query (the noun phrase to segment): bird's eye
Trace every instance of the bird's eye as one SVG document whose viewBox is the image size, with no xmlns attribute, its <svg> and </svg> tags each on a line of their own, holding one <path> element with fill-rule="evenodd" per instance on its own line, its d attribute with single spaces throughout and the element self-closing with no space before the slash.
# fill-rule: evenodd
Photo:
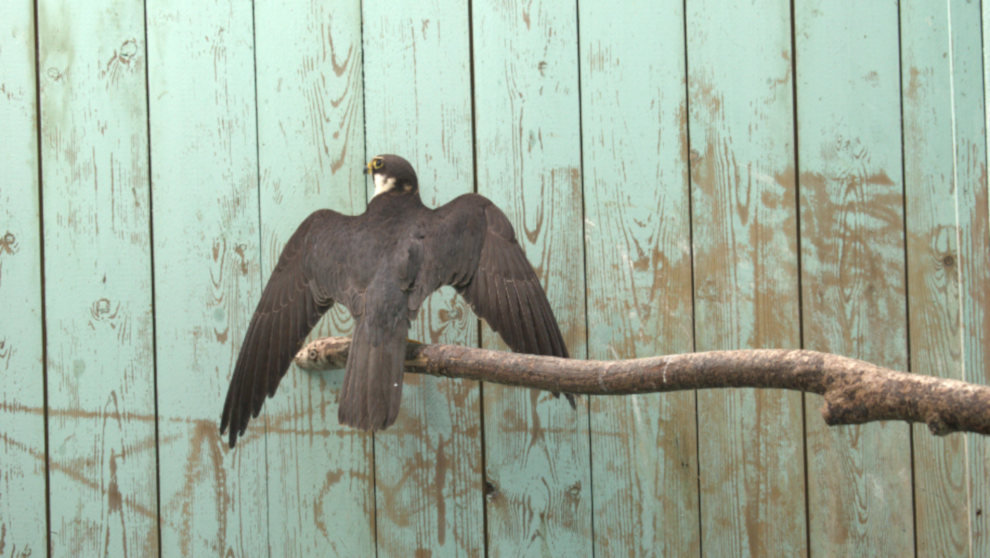
<svg viewBox="0 0 990 558">
<path fill-rule="evenodd" d="M 376 170 L 381 169 L 384 165 L 383 159 L 377 158 L 372 161 L 372 168 Z"/>
</svg>

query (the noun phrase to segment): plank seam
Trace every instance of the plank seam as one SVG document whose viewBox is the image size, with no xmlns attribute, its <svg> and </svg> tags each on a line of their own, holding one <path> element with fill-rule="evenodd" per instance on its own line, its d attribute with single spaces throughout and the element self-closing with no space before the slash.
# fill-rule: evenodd
<svg viewBox="0 0 990 558">
<path fill-rule="evenodd" d="M 583 295 L 585 359 L 587 357 L 590 340 L 589 316 L 588 312 L 587 261 L 586 200 L 585 191 L 583 123 L 582 81 L 580 7 L 580 0 L 575 0 L 576 60 L 578 115 L 578 127 L 579 173 L 581 194 L 581 214 L 582 264 L 582 275 L 585 279 L 585 286 Z M 596 557 L 595 509 L 594 488 L 594 466 L 592 436 L 592 423 L 591 396 L 587 396 L 587 427 L 588 451 L 589 499 L 590 515 L 589 520 L 591 543 L 591 556 Z"/>
<path fill-rule="evenodd" d="M 798 340 L 800 349 L 805 349 L 803 286 L 802 236 L 801 215 L 800 158 L 798 123 L 798 116 L 796 26 L 796 13 L 794 0 L 790 0 L 790 19 L 792 98 L 792 124 L 794 172 L 795 213 L 797 269 Z M 807 413 L 807 396 L 801 393 L 801 404 L 802 459 L 804 482 L 805 555 L 811 557 L 810 491 L 809 484 L 808 436 Z"/>
<path fill-rule="evenodd" d="M 260 153 L 260 142 L 258 97 L 257 30 L 255 13 L 256 3 L 252 0 L 251 5 L 252 44 L 252 71 L 254 102 L 256 183 L 255 187 L 256 193 L 258 233 L 258 248 L 259 276 L 261 288 L 265 287 L 265 281 L 263 265 L 264 248 L 262 220 Z M 271 558 L 271 537 L 270 514 L 271 508 L 269 475 L 268 423 L 268 413 L 265 412 L 264 433 L 265 491 L 266 540 L 267 556 Z"/>
<path fill-rule="evenodd" d="M 48 357 L 47 319 L 45 261 L 44 213 L 42 140 L 41 136 L 42 132 L 40 62 L 40 41 L 39 4 L 35 1 L 34 8 L 35 86 L 35 108 L 38 180 L 37 180 L 39 243 L 39 284 L 41 311 L 41 355 L 43 406 L 44 443 L 45 513 L 46 557 L 51 558 L 51 504 L 49 434 Z"/>
<path fill-rule="evenodd" d="M 471 116 L 472 168 L 472 192 L 478 194 L 478 148 L 476 120 L 477 116 L 477 109 L 475 91 L 476 82 L 474 50 L 473 17 L 473 0 L 469 0 L 467 6 L 468 28 L 468 38 L 470 106 Z M 480 461 L 480 488 L 482 515 L 482 541 L 483 557 L 488 558 L 489 554 L 488 537 L 488 513 L 486 492 L 487 482 L 487 460 L 486 449 L 484 399 L 484 382 L 478 382 L 479 398 L 479 433 L 481 450 Z M 480 319 L 476 317 L 475 321 L 476 333 L 476 346 L 481 348 L 483 326 Z"/>
<path fill-rule="evenodd" d="M 359 0 L 359 14 L 361 59 L 362 129 L 364 152 L 363 160 L 367 161 L 368 157 L 367 134 L 366 89 L 365 85 L 366 65 L 364 33 L 364 0 Z M 370 438 L 371 453 L 370 466 L 372 519 L 374 555 L 378 558 L 379 554 L 378 533 L 378 516 L 377 509 L 378 505 L 377 490 L 376 451 L 375 433 L 372 432 Z M 367 187 L 362 189 L 365 196 L 365 207 L 369 200 Z"/>
<path fill-rule="evenodd" d="M 160 445 L 159 422 L 158 365 L 157 327 L 155 262 L 153 191 L 151 117 L 150 112 L 150 93 L 147 6 L 147 0 L 142 3 L 144 15 L 144 58 L 145 62 L 144 75 L 145 94 L 148 189 L 148 212 L 150 284 L 151 308 L 152 319 L 151 324 L 153 398 L 155 454 L 155 509 L 157 520 L 155 525 L 158 557 L 162 555 L 162 534 Z"/>
<path fill-rule="evenodd" d="M 979 0 L 979 9 L 981 16 L 979 38 L 981 62 L 980 66 L 983 70 L 980 74 L 983 96 L 982 114 L 984 118 L 983 138 L 984 142 L 984 169 L 990 159 L 990 145 L 987 141 L 987 131 L 990 127 L 990 119 L 987 112 L 987 67 L 986 28 L 987 16 L 986 7 L 983 0 Z M 967 491 L 967 499 L 969 531 L 968 545 L 970 557 L 975 556 L 976 551 L 975 544 L 977 539 L 976 532 L 977 526 L 973 524 L 979 510 L 974 506 L 973 497 L 974 490 L 973 469 L 971 450 L 974 442 L 971 438 L 964 445 L 964 454 L 966 459 L 965 474 L 969 484 Z M 978 376 L 978 372 L 971 381 L 986 381 Z M 963 380 L 967 379 L 964 358 L 963 371 Z M 958 208 L 958 190 L 956 201 Z M 990 205 L 988 205 L 988 214 L 990 214 Z M 963 269 L 960 267 L 960 275 Z"/>
<path fill-rule="evenodd" d="M 692 353 L 697 351 L 696 283 L 695 276 L 692 186 L 692 169 L 690 153 L 691 140 L 690 127 L 690 90 L 688 44 L 688 17 L 687 0 L 683 0 L 682 11 L 684 46 L 684 102 L 685 114 L 689 116 L 685 121 L 685 143 L 683 156 L 687 162 L 687 186 L 689 251 L 691 283 L 691 330 L 692 334 L 691 345 Z M 696 489 L 698 507 L 697 511 L 699 556 L 704 556 L 703 541 L 702 500 L 701 496 L 700 445 L 699 441 L 700 437 L 698 393 L 695 389 L 694 394 Z"/>
<path fill-rule="evenodd" d="M 965 477 L 968 483 L 967 495 L 968 551 L 969 557 L 976 556 L 975 542 L 977 538 L 976 530 L 978 526 L 974 525 L 974 520 L 977 516 L 973 499 L 974 487 L 972 457 L 971 451 L 973 440 L 968 440 L 964 445 L 965 467 Z M 984 117 L 984 151 L 983 156 L 990 158 L 990 153 L 987 149 L 987 132 L 990 121 L 987 117 L 986 46 L 986 31 L 984 25 L 987 19 L 983 0 L 979 0 L 979 11 L 981 15 L 979 38 L 981 62 L 980 66 L 983 70 L 980 74 L 983 96 L 983 102 L 982 113 Z M 968 379 L 966 366 L 967 358 L 961 358 L 962 379 L 976 382 L 982 380 L 977 372 L 972 379 Z M 959 223 L 959 208 L 958 188 L 954 189 L 957 217 L 957 236 L 961 234 Z M 958 266 L 959 286 L 968 286 L 963 283 L 962 266 Z M 955 128 L 956 114 L 954 103 L 955 95 L 953 94 L 952 122 Z M 950 71 L 950 83 L 954 90 L 955 80 L 954 71 Z M 965 341 L 961 340 L 961 355 L 965 355 Z M 963 310 L 962 301 L 963 291 L 960 287 L 960 310 Z M 954 152 L 956 147 L 956 136 L 953 130 L 953 146 Z M 965 335 L 964 327 L 966 322 L 961 322 L 960 327 L 961 332 Z M 954 59 L 952 51 L 950 49 L 950 65 Z M 962 250 L 962 244 L 957 242 L 957 250 Z M 986 169 L 987 158 L 984 158 L 984 164 Z M 950 41 L 952 36 L 950 19 Z M 954 155 L 954 169 L 956 160 Z"/>
<path fill-rule="evenodd" d="M 907 197 L 907 181 L 905 148 L 904 111 L 903 64 L 904 60 L 903 47 L 901 6 L 899 1 L 897 7 L 898 88 L 898 94 L 900 123 L 900 134 L 902 227 L 902 245 L 904 258 L 903 265 L 905 320 L 906 369 L 912 372 L 912 359 L 910 327 L 911 320 L 908 234 Z M 917 479 L 917 465 L 915 459 L 915 452 L 913 431 L 914 426 L 907 424 L 908 436 L 911 492 L 912 530 L 913 556 L 918 557 L 918 508 L 916 483 Z M 955 153 L 955 140 L 953 136 L 953 153 Z M 951 38 L 950 39 L 950 68 L 951 66 Z M 955 171 L 955 159 L 952 167 Z M 951 37 L 951 21 L 949 32 Z M 953 120 L 953 130 L 955 125 Z"/>
</svg>

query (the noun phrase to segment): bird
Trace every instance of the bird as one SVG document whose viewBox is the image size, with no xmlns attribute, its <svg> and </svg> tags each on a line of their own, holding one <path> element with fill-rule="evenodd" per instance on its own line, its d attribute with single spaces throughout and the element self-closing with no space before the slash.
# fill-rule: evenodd
<svg viewBox="0 0 990 558">
<path fill-rule="evenodd" d="M 374 180 L 375 190 L 363 214 L 350 216 L 326 208 L 315 211 L 300 224 L 283 249 L 249 323 L 227 391 L 220 422 L 221 437 L 229 429 L 228 445 L 233 448 L 252 417 L 257 417 L 267 396 L 273 396 L 291 361 L 320 317 L 336 303 L 344 305 L 355 321 L 339 399 L 338 422 L 367 431 L 383 430 L 395 422 L 400 406 L 408 329 L 428 295 L 446 284 L 453 287 L 478 315 L 516 352 L 568 358 L 568 351 L 558 324 L 539 279 L 520 246 L 508 217 L 490 200 L 475 193 L 464 194 L 435 209 L 422 204 L 415 168 L 405 159 L 392 153 L 374 156 L 362 170 Z"/>
</svg>

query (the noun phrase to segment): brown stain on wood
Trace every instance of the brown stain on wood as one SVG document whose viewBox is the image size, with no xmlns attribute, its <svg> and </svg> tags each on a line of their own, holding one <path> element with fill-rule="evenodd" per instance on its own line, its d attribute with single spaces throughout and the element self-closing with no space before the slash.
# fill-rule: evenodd
<svg viewBox="0 0 990 558">
<path fill-rule="evenodd" d="M 305 93 L 310 116 L 309 121 L 315 124 L 312 128 L 313 140 L 322 147 L 317 151 L 321 168 L 325 158 L 329 158 L 331 173 L 336 173 L 342 168 L 348 158 L 347 153 L 349 147 L 347 141 L 352 135 L 352 130 L 359 118 L 359 96 L 353 94 L 354 84 L 361 80 L 361 67 L 354 56 L 354 43 L 348 45 L 347 51 L 342 60 L 338 59 L 338 52 L 328 25 L 321 23 L 322 48 L 319 61 L 313 56 L 306 56 L 299 74 L 311 75 L 312 80 Z M 347 81 L 341 89 L 339 96 L 333 97 L 326 89 L 327 81 L 321 73 L 328 61 L 333 72 L 338 78 L 347 72 Z M 336 109 L 346 101 L 346 108 L 335 129 L 328 135 L 326 128 L 331 120 L 325 105 L 327 98 L 332 109 Z M 343 138 L 336 153 L 331 153 L 331 147 L 326 140 L 328 136 L 335 140 Z"/>
<path fill-rule="evenodd" d="M 218 523 L 217 538 L 210 546 L 218 551 L 228 548 L 227 536 L 227 511 L 230 507 L 229 496 L 226 489 L 226 470 L 223 464 L 223 452 L 221 448 L 223 441 L 219 438 L 216 425 L 211 421 L 198 421 L 194 427 L 184 468 L 184 482 L 176 497 L 172 501 L 178 501 L 182 512 L 179 530 L 180 549 L 183 555 L 190 555 L 194 530 L 191 522 L 194 516 L 195 492 L 196 487 L 204 482 L 212 484 L 215 490 L 214 509 Z"/>
<path fill-rule="evenodd" d="M 642 270 L 647 264 L 646 258 L 641 255 L 634 261 L 634 268 L 638 270 Z M 949 267 L 953 266 L 956 262 L 948 260 L 950 256 L 946 255 L 944 258 L 940 258 L 938 262 L 935 264 L 939 266 L 939 262 L 945 267 Z M 299 434 L 304 433 L 298 430 L 284 429 L 273 428 L 272 431 L 276 432 Z M 227 338 L 226 339 L 227 329 L 223 333 L 223 339 L 220 339 L 220 334 L 217 334 L 217 340 L 222 343 L 226 342 Z M 524 12 L 524 17 L 527 28 L 530 26 L 529 16 L 528 12 Z M 115 467 L 115 455 L 111 453 L 111 460 L 110 462 L 112 471 Z M 306 415 L 310 417 L 314 417 L 314 413 L 311 412 L 307 413 L 301 413 L 292 416 L 301 416 Z M 875 177 L 876 182 L 882 184 L 884 179 L 884 177 L 887 175 Z M 79 415 L 86 414 L 82 411 L 72 411 L 72 413 L 83 413 Z M 350 58 L 351 49 L 348 49 L 347 57 Z M 980 290 L 981 301 L 984 295 L 984 292 Z M 123 505 L 123 503 L 118 501 L 117 504 L 118 507 Z M 279 416 L 283 418 L 290 415 L 284 414 Z M 440 473 L 439 469 L 435 472 L 438 477 Z M 981 207 L 985 207 L 985 198 Z M 321 406 L 321 410 L 327 406 L 325 405 Z M 335 64 L 334 69 L 335 73 L 337 69 Z M 440 332 L 444 331 L 443 330 L 442 326 L 439 331 Z M 67 411 L 65 416 L 70 416 Z M 130 415 L 133 419 L 136 415 Z M 0 543 L 0 549 L 2 549 L 2 543 Z M 914 77 L 914 73 L 912 71 L 912 78 Z M 966 261 L 962 261 L 963 264 L 967 263 Z M 154 416 L 152 418 L 148 420 L 154 420 Z M 0 541 L 2 541 L 2 536 L 0 536 Z M 167 419 L 170 420 L 179 420 L 177 419 Z M 890 180 L 889 177 L 886 177 L 887 180 Z M 191 422 L 191 419 L 185 419 Z M 439 467 L 439 461 L 436 466 Z M 328 472 L 328 481 L 330 475 Z M 418 552 L 423 549 L 418 549 L 417 554 Z M 430 552 L 424 550 L 427 554 Z M 984 331 L 988 330 L 984 327 Z M 269 420 L 273 419 L 269 416 Z M 253 439 L 257 439 L 256 435 Z M 329 39 L 329 33 L 327 33 L 328 37 Z M 332 48 L 332 42 L 331 44 L 331 50 Z M 104 414 L 99 416 L 105 416 Z M 200 425 L 197 425 L 197 429 Z M 337 435 L 340 436 L 339 432 Z M 647 304 L 647 309 L 649 306 Z M 985 238 L 985 235 L 982 236 Z M 0 349 L 2 349 L 1 345 Z M 116 58 L 116 52 L 115 55 Z M 109 62 L 108 65 L 109 68 Z M 118 494 L 119 497 L 119 491 Z"/>
<path fill-rule="evenodd" d="M 40 462 L 47 462 L 49 469 L 64 475 L 74 481 L 101 494 L 109 503 L 114 510 L 119 511 L 125 508 L 129 511 L 137 513 L 148 518 L 157 519 L 157 511 L 144 506 L 129 498 L 123 497 L 115 485 L 111 487 L 104 487 L 99 480 L 90 479 L 82 472 L 83 468 L 73 461 L 66 464 L 51 460 L 42 452 L 29 447 L 13 438 L 4 432 L 0 432 L 0 439 L 5 445 L 19 450 Z"/>
<path fill-rule="evenodd" d="M 15 352 L 15 348 L 9 341 L 4 338 L 0 338 L 0 361 L 4 364 L 3 368 L 5 371 L 9 370 L 12 359 Z M 0 401 L 0 405 L 4 404 Z"/>
<path fill-rule="evenodd" d="M 784 50 L 767 82 L 771 89 L 748 101 L 744 108 L 717 83 L 732 87 L 733 83 L 715 75 L 703 58 L 689 78 L 690 126 L 698 125 L 701 134 L 693 135 L 689 158 L 692 185 L 695 281 L 696 319 L 705 325 L 696 331 L 698 349 L 797 345 L 799 309 L 792 303 L 797 293 L 797 232 L 795 172 L 791 154 L 760 156 L 748 142 L 790 149 L 789 131 L 771 136 L 756 125 L 793 124 L 790 107 L 780 103 L 771 90 L 791 81 L 790 53 Z M 784 452 L 800 449 L 800 431 L 785 427 L 800 417 L 791 394 L 733 392 L 725 394 L 699 394 L 699 420 L 708 424 L 737 419 L 743 420 L 743 439 L 721 435 L 698 441 L 702 466 L 716 469 L 701 479 L 702 511 L 706 501 L 732 500 L 702 514 L 702 522 L 717 522 L 703 529 L 706 542 L 724 550 L 730 548 L 763 556 L 783 544 L 803 547 L 804 537 L 790 530 L 804 525 L 794 520 L 793 507 L 768 488 L 760 473 L 772 471 L 779 478 L 768 485 L 784 484 L 803 493 L 804 478 L 800 467 L 779 457 Z M 785 429 L 769 433 L 760 427 L 768 423 Z M 723 463 L 736 464 L 736 470 L 718 471 Z M 741 112 L 746 111 L 750 124 L 739 125 Z M 756 417 L 738 415 L 751 408 Z"/>
<path fill-rule="evenodd" d="M 143 72 L 143 50 L 135 38 L 130 38 L 125 40 L 121 43 L 120 47 L 114 50 L 112 55 L 100 72 L 100 78 L 106 80 L 106 87 L 108 90 L 117 85 L 122 76 L 127 73 L 136 74 Z"/>
<path fill-rule="evenodd" d="M 316 525 L 323 535 L 329 539 L 330 535 L 325 524 L 322 519 L 324 515 L 324 503 L 326 496 L 329 492 L 330 487 L 336 484 L 343 478 L 344 473 L 341 469 L 327 471 L 324 482 L 319 491 L 318 497 L 314 499 L 313 508 Z"/>
<path fill-rule="evenodd" d="M 973 152 L 970 156 L 971 164 L 975 167 L 977 179 L 972 186 L 975 190 L 974 200 L 969 238 L 974 239 L 968 244 L 971 248 L 967 249 L 968 254 L 960 256 L 961 262 L 956 263 L 962 267 L 971 283 L 967 295 L 971 300 L 970 305 L 979 310 L 980 318 L 973 332 L 978 337 L 974 346 L 985 348 L 981 355 L 984 359 L 988 358 L 986 348 L 990 346 L 990 252 L 987 247 L 990 246 L 990 193 L 988 189 L 987 165 L 977 145 L 971 145 Z M 979 382 L 990 382 L 990 362 L 984 360 L 984 370 L 976 372 L 969 380 Z"/>
<path fill-rule="evenodd" d="M 438 495 L 440 495 L 436 500 L 436 510 L 438 531 L 437 532 L 437 541 L 440 545 L 444 544 L 446 537 L 446 501 L 442 496 L 447 474 L 449 467 L 447 455 L 445 448 L 447 441 L 439 437 L 437 444 L 437 448 L 435 460 L 433 485 Z"/>
<path fill-rule="evenodd" d="M 208 543 L 215 549 L 226 548 L 225 534 L 227 520 L 225 511 L 229 506 L 229 496 L 226 489 L 226 469 L 223 463 L 223 455 L 230 451 L 218 434 L 217 423 L 211 420 L 176 417 L 164 417 L 160 420 L 189 424 L 192 428 L 190 435 L 177 434 L 161 438 L 158 442 L 152 437 L 137 441 L 119 454 L 112 450 L 109 459 L 110 482 L 105 487 L 99 479 L 90 479 L 84 471 L 98 465 L 99 457 L 72 460 L 68 462 L 49 462 L 50 468 L 80 484 L 98 492 L 106 499 L 111 513 L 134 512 L 157 521 L 181 534 L 180 540 L 183 551 L 191 549 L 193 532 L 190 522 L 193 516 L 196 487 L 206 481 L 216 488 L 216 511 L 219 522 L 218 541 Z M 188 441 L 190 447 L 184 467 L 184 481 L 176 499 L 182 512 L 180 522 L 167 520 L 168 512 L 159 517 L 156 510 L 143 506 L 120 492 L 116 479 L 117 462 L 128 454 L 135 454 L 160 448 L 164 455 L 169 453 L 168 447 L 180 441 Z M 319 413 L 320 408 L 307 408 L 297 413 L 286 413 L 267 417 L 272 431 L 283 434 L 302 436 L 328 436 L 339 437 L 362 436 L 363 432 L 350 429 L 325 430 L 291 429 L 279 428 L 279 424 L 297 420 L 304 416 Z M 49 409 L 49 415 L 73 419 L 149 422 L 156 420 L 154 415 L 117 412 L 89 411 L 78 409 Z M 46 461 L 46 456 L 41 452 L 33 450 L 6 433 L 0 432 L 0 442 L 40 461 Z M 0 401 L 0 411 L 14 413 L 43 414 L 45 409 Z M 239 446 L 263 440 L 264 429 L 254 427 L 240 441 Z M 350 475 L 356 482 L 371 483 L 370 475 Z M 340 480 L 340 475 L 334 476 L 331 471 L 327 477 L 329 485 Z M 323 505 L 324 490 L 318 505 Z M 332 405 L 325 401 L 322 406 Z"/>
<path fill-rule="evenodd" d="M 16 255 L 19 251 L 19 246 L 15 234 L 8 230 L 0 239 L 0 256 L 8 255 L 11 256 Z M 3 259 L 0 259 L 0 285 L 2 285 L 2 269 Z"/>
<path fill-rule="evenodd" d="M 399 526 L 409 526 L 417 513 L 422 510 L 400 505 L 398 499 L 400 491 L 394 489 L 402 486 L 413 479 L 418 480 L 418 493 L 430 499 L 429 506 L 425 502 L 418 506 L 424 509 L 432 508 L 436 514 L 437 544 L 443 545 L 446 540 L 447 517 L 445 489 L 452 465 L 447 447 L 451 440 L 434 434 L 429 435 L 429 428 L 419 416 L 407 415 L 406 420 L 399 421 L 386 433 L 380 434 L 397 437 L 413 436 L 423 450 L 403 455 L 406 461 L 403 467 L 402 477 L 397 480 L 391 479 L 379 491 L 383 500 L 383 505 L 378 507 L 378 512 L 386 515 L 390 521 Z"/>
</svg>

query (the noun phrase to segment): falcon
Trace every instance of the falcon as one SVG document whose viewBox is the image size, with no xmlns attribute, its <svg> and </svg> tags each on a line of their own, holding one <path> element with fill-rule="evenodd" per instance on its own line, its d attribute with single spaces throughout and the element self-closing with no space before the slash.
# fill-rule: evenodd
<svg viewBox="0 0 990 558">
<path fill-rule="evenodd" d="M 489 200 L 477 194 L 465 194 L 436 209 L 427 208 L 420 199 L 417 176 L 409 161 L 388 153 L 372 158 L 363 171 L 374 179 L 375 192 L 364 214 L 350 217 L 328 209 L 319 210 L 307 217 L 293 234 L 281 254 L 252 317 L 234 369 L 221 416 L 220 434 L 229 430 L 228 444 L 233 448 L 252 417 L 258 416 L 266 396 L 272 396 L 311 329 L 334 302 L 345 305 L 355 322 L 338 409 L 338 422 L 365 430 L 381 430 L 395 422 L 400 406 L 408 328 L 427 296 L 445 284 L 453 287 L 482 319 L 486 320 L 513 351 L 568 358 L 568 352 L 544 290 L 518 243 L 508 218 Z"/>
</svg>

